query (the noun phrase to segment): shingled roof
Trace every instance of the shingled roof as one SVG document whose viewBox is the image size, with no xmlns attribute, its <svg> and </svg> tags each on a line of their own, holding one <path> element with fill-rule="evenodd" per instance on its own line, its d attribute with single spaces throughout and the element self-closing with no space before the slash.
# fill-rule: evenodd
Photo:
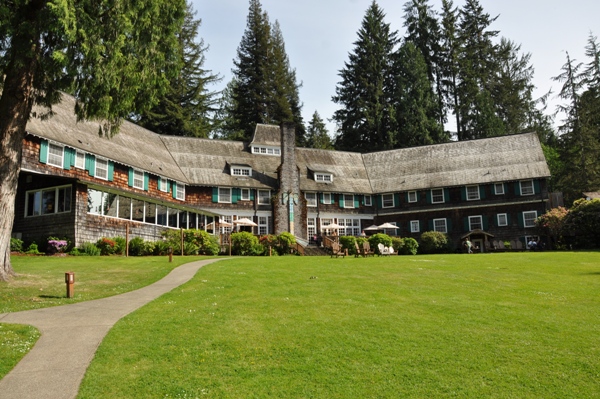
<svg viewBox="0 0 600 399">
<path fill-rule="evenodd" d="M 280 137 L 280 127 L 276 125 L 257 124 L 253 137 L 250 144 L 255 145 L 280 146 L 281 142 Z"/>
<path fill-rule="evenodd" d="M 118 133 L 113 138 L 99 137 L 99 126 L 98 122 L 84 121 L 78 122 L 74 113 L 75 99 L 71 96 L 64 94 L 61 102 L 53 106 L 54 115 L 47 119 L 32 118 L 28 121 L 26 130 L 30 134 L 60 143 L 73 148 L 104 157 L 119 163 L 146 171 L 161 176 L 185 183 L 188 181 L 162 141 L 161 136 L 132 123 L 124 121 Z"/>
<path fill-rule="evenodd" d="M 455 142 L 372 153 L 362 155 L 373 192 L 378 193 L 479 184 L 549 177 L 550 173 L 537 134 L 533 133 L 522 134 L 467 141 Z"/>
</svg>

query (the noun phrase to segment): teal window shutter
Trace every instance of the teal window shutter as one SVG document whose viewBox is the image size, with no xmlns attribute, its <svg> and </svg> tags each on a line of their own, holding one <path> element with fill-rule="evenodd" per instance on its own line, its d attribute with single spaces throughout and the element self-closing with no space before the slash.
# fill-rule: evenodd
<svg viewBox="0 0 600 399">
<path fill-rule="evenodd" d="M 212 202 L 216 203 L 218 202 L 218 198 L 219 192 L 218 187 L 213 187 L 212 190 Z"/>
<path fill-rule="evenodd" d="M 175 181 L 171 181 L 171 186 L 172 198 L 176 199 L 177 195 L 177 183 Z"/>
<path fill-rule="evenodd" d="M 144 190 L 147 191 L 149 190 L 149 174 L 146 172 L 144 172 Z"/>
<path fill-rule="evenodd" d="M 462 187 L 461 192 L 461 197 L 462 201 L 466 201 L 467 197 L 466 192 L 467 191 L 466 186 L 464 187 Z"/>
<path fill-rule="evenodd" d="M 464 231 L 467 232 L 470 230 L 469 227 L 469 219 L 468 217 L 464 217 L 463 219 L 463 223 Z"/>
<path fill-rule="evenodd" d="M 379 210 L 380 209 L 382 208 L 382 196 L 380 195 L 376 195 L 377 206 Z"/>
<path fill-rule="evenodd" d="M 450 189 L 446 188 L 444 190 L 443 188 L 444 196 L 444 200 L 446 203 L 450 202 L 450 199 L 449 190 Z"/>
<path fill-rule="evenodd" d="M 480 199 L 485 199 L 486 195 L 485 194 L 485 187 L 484 185 L 480 185 L 479 187 L 480 195 Z"/>
<path fill-rule="evenodd" d="M 256 190 L 254 189 L 250 189 L 250 200 L 253 200 L 251 201 L 255 200 L 255 194 Z"/>
<path fill-rule="evenodd" d="M 408 192 L 405 192 L 405 203 L 408 203 L 409 201 L 409 196 Z"/>
<path fill-rule="evenodd" d="M 95 176 L 95 156 L 90 154 L 85 153 L 85 168 L 90 176 L 93 177 Z"/>
<path fill-rule="evenodd" d="M 535 179 L 533 183 L 534 189 L 534 194 L 539 194 L 541 192 L 540 188 L 540 184 L 539 180 Z"/>
<path fill-rule="evenodd" d="M 524 226 L 524 221 L 522 212 L 519 212 L 518 215 L 518 223 L 519 227 L 523 228 Z"/>
<path fill-rule="evenodd" d="M 510 214 L 507 213 L 506 216 L 507 221 L 507 225 L 509 226 L 511 225 L 510 222 L 511 218 L 510 220 Z"/>
<path fill-rule="evenodd" d="M 40 152 L 39 156 L 40 156 L 39 160 L 40 162 L 45 164 L 47 163 L 48 155 L 48 141 L 46 140 L 42 140 L 40 146 Z"/>
<path fill-rule="evenodd" d="M 360 206 L 360 197 L 362 197 L 358 195 L 354 195 L 354 206 L 355 208 L 359 208 Z"/>
<path fill-rule="evenodd" d="M 399 193 L 395 193 L 394 196 L 394 205 L 395 207 L 399 207 L 400 205 L 400 195 Z"/>
<path fill-rule="evenodd" d="M 161 191 L 162 183 L 162 179 L 161 177 L 157 177 L 157 190 L 160 191 Z"/>
<path fill-rule="evenodd" d="M 427 204 L 431 204 L 432 202 L 431 190 L 428 190 L 426 193 L 426 198 Z"/>
<path fill-rule="evenodd" d="M 108 175 L 107 177 L 108 181 L 113 181 L 114 179 L 114 162 L 109 160 L 108 163 Z"/>
<path fill-rule="evenodd" d="M 131 187 L 133 186 L 134 178 L 134 172 L 133 168 L 129 167 L 128 176 L 128 186 Z"/>
<path fill-rule="evenodd" d="M 344 208 L 344 196 L 343 194 L 339 194 L 339 206 L 340 208 Z"/>
<path fill-rule="evenodd" d="M 321 204 L 325 203 L 324 202 L 324 195 L 323 193 L 319 193 L 319 199 Z"/>
<path fill-rule="evenodd" d="M 75 165 L 74 164 L 75 156 L 75 151 L 74 149 L 69 147 L 65 147 L 64 149 L 63 156 L 63 167 L 65 170 L 69 170 L 71 166 Z"/>
<path fill-rule="evenodd" d="M 449 218 L 446 219 L 447 229 L 447 233 L 453 232 L 452 231 L 452 220 Z"/>
<path fill-rule="evenodd" d="M 514 183 L 513 181 L 515 194 L 517 196 L 519 196 L 521 195 L 520 187 L 520 183 L 519 181 L 515 181 Z"/>
<path fill-rule="evenodd" d="M 433 220 L 431 219 L 429 220 L 428 221 L 428 229 L 429 231 L 433 231 Z"/>
<path fill-rule="evenodd" d="M 238 202 L 238 201 L 241 197 L 241 190 L 238 188 L 234 188 L 232 189 L 231 202 L 234 204 Z"/>
<path fill-rule="evenodd" d="M 482 215 L 482 226 L 483 230 L 488 230 L 489 226 L 488 220 L 488 216 Z"/>
</svg>

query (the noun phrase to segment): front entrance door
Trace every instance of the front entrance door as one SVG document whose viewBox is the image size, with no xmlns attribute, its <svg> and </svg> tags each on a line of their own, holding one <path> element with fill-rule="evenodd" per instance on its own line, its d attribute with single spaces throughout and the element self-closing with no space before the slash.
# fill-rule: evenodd
<svg viewBox="0 0 600 399">
<path fill-rule="evenodd" d="M 484 252 L 484 243 L 483 239 L 473 239 L 472 241 L 473 247 L 473 252 Z"/>
</svg>

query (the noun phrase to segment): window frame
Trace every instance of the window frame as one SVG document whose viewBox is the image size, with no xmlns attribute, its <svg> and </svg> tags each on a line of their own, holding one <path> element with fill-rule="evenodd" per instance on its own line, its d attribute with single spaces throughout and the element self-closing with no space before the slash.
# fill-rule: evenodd
<svg viewBox="0 0 600 399">
<path fill-rule="evenodd" d="M 325 204 L 329 205 L 333 202 L 333 198 L 331 193 L 323 193 L 323 204 Z"/>
<path fill-rule="evenodd" d="M 77 150 L 76 149 L 74 165 L 76 167 L 74 168 L 85 170 L 85 152 L 84 152 Z"/>
<path fill-rule="evenodd" d="M 477 230 L 473 227 L 479 224 L 479 228 L 478 229 L 483 230 L 483 219 L 482 215 L 476 215 L 472 216 L 468 216 L 469 231 Z M 472 220 L 476 220 L 477 219 L 479 220 L 476 222 L 472 222 Z"/>
<path fill-rule="evenodd" d="M 354 194 L 343 194 L 344 202 L 344 209 L 354 209 L 355 207 L 355 199 Z M 348 199 L 351 199 L 349 202 Z"/>
<path fill-rule="evenodd" d="M 305 200 L 308 208 L 309 207 L 317 207 L 317 193 L 315 192 L 305 192 Z"/>
<path fill-rule="evenodd" d="M 364 198 L 364 205 L 367 206 L 372 206 L 372 196 L 370 195 L 365 195 Z"/>
<path fill-rule="evenodd" d="M 145 175 L 144 177 L 144 172 L 140 170 L 134 168 L 133 171 L 132 187 L 138 189 L 143 190 L 144 188 L 144 181 Z M 135 183 L 137 182 L 138 184 Z"/>
<path fill-rule="evenodd" d="M 174 188 L 176 191 L 176 193 L 172 196 L 176 199 L 181 201 L 185 201 L 185 184 L 179 182 L 175 182 L 174 187 Z"/>
<path fill-rule="evenodd" d="M 418 220 L 411 220 L 410 223 L 410 232 L 413 233 L 419 233 L 420 231 L 420 221 Z M 416 224 L 416 229 L 415 227 Z"/>
<path fill-rule="evenodd" d="M 316 182 L 323 183 L 332 183 L 333 181 L 333 174 L 330 173 L 316 172 L 314 174 L 314 179 Z"/>
<path fill-rule="evenodd" d="M 49 165 L 62 168 L 64 160 L 64 152 L 65 146 L 52 142 L 48 142 L 47 151 L 47 158 L 46 163 Z M 60 150 L 60 155 L 50 152 L 54 146 L 56 150 Z M 58 163 L 53 163 L 53 161 L 59 160 Z"/>
<path fill-rule="evenodd" d="M 242 188 L 240 191 L 240 200 L 243 201 L 249 201 L 250 199 L 250 189 L 248 188 Z"/>
<path fill-rule="evenodd" d="M 257 204 L 260 205 L 270 205 L 271 190 L 263 190 L 259 189 L 258 191 L 257 189 Z M 263 193 L 266 192 L 267 194 L 267 196 L 261 195 L 261 193 Z M 263 201 L 266 197 L 266 202 L 263 202 Z"/>
<path fill-rule="evenodd" d="M 231 166 L 231 176 L 247 177 L 251 177 L 252 175 L 252 168 L 248 167 L 240 166 L 234 165 L 236 166 Z"/>
<path fill-rule="evenodd" d="M 108 181 L 108 168 L 109 163 L 108 159 L 96 156 L 95 163 L 95 171 L 94 176 L 99 179 Z M 106 164 L 106 168 L 101 167 L 101 164 L 102 165 Z M 103 177 L 102 174 L 106 174 Z"/>
<path fill-rule="evenodd" d="M 520 193 L 521 196 L 525 196 L 534 195 L 535 193 L 535 188 L 533 180 L 521 180 L 523 181 L 519 181 Z M 532 186 L 529 188 L 530 187 L 525 187 L 527 188 L 527 192 L 524 192 L 524 183 L 528 183 Z M 528 192 L 530 188 L 531 192 Z"/>
<path fill-rule="evenodd" d="M 531 228 L 535 227 L 535 221 L 537 218 L 538 217 L 536 209 L 532 211 L 523 211 L 522 213 L 523 223 L 523 227 L 526 228 Z M 526 214 L 534 214 L 535 216 L 531 219 L 526 218 Z M 527 223 L 528 220 L 532 220 L 532 222 L 529 226 Z"/>
<path fill-rule="evenodd" d="M 408 203 L 414 203 L 418 202 L 418 198 L 417 191 L 411 191 L 407 192 L 407 197 Z M 413 197 L 414 195 L 414 199 Z"/>
<path fill-rule="evenodd" d="M 495 195 L 503 195 L 505 194 L 504 185 L 503 183 L 495 183 L 494 186 L 494 191 Z M 500 186 L 501 190 L 498 189 Z"/>
<path fill-rule="evenodd" d="M 159 191 L 168 193 L 169 192 L 169 188 L 168 179 L 165 178 L 161 176 L 158 176 L 157 179 L 157 186 L 159 186 Z M 159 183 L 160 181 L 160 185 Z"/>
<path fill-rule="evenodd" d="M 499 227 L 503 227 L 508 226 L 508 217 L 507 213 L 499 213 L 501 214 L 497 214 L 497 226 Z M 501 223 L 500 218 L 503 217 L 504 219 L 504 223 Z"/>
<path fill-rule="evenodd" d="M 431 203 L 434 204 L 438 204 L 445 203 L 445 196 L 444 189 L 442 188 L 437 188 L 435 189 L 431 189 L 430 191 L 431 199 Z M 440 195 L 439 194 L 435 194 L 433 193 L 438 191 L 442 192 L 441 193 L 441 201 L 435 201 L 434 198 L 436 197 L 440 197 Z"/>
<path fill-rule="evenodd" d="M 59 186 L 49 187 L 32 190 L 27 190 L 25 194 L 24 218 L 52 215 L 71 212 L 73 208 L 73 203 L 72 199 L 73 191 L 72 185 L 63 185 Z M 45 212 L 43 208 L 44 198 L 44 192 L 50 192 L 54 190 L 54 200 L 52 204 L 52 212 Z M 68 209 L 64 209 L 60 212 L 60 191 L 65 190 L 63 197 L 63 201 L 67 200 L 67 188 L 68 190 Z M 30 201 L 30 194 L 33 194 L 34 198 L 39 193 L 38 201 L 34 199 L 34 204 L 32 205 L 32 214 L 28 214 Z M 39 201 L 37 208 L 35 204 Z"/>
<path fill-rule="evenodd" d="M 218 203 L 227 203 L 231 204 L 232 202 L 232 188 L 228 187 L 218 187 Z M 228 194 L 225 194 L 225 191 L 228 191 Z"/>
<path fill-rule="evenodd" d="M 447 220 L 446 218 L 435 218 L 437 219 L 433 219 L 433 230 L 437 232 L 448 233 Z M 437 224 L 435 223 L 443 221 L 443 231 L 439 229 L 438 230 L 438 226 L 435 225 Z"/>
<path fill-rule="evenodd" d="M 386 194 L 381 194 L 381 198 L 382 208 L 394 208 L 396 204 L 395 203 L 395 197 L 393 193 L 388 193 Z M 391 205 L 388 205 L 386 207 L 386 196 L 390 196 L 391 198 Z M 387 200 L 389 204 L 389 197 Z"/>
<path fill-rule="evenodd" d="M 469 185 L 465 187 L 466 195 L 466 200 L 469 201 L 473 201 L 480 200 L 480 192 L 479 185 Z M 470 190 L 474 190 L 472 191 L 470 193 Z M 471 195 L 474 194 L 476 195 Z"/>
</svg>

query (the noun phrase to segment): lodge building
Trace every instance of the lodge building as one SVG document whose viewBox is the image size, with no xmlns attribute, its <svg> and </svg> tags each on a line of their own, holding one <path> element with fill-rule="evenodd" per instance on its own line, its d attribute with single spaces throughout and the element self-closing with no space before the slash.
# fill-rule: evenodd
<svg viewBox="0 0 600 399">
<path fill-rule="evenodd" d="M 17 195 L 13 235 L 27 242 L 43 242 L 48 236 L 67 237 L 77 246 L 104 237 L 124 236 L 127 228 L 130 235 L 158 241 L 164 229 L 198 228 L 217 234 L 229 233 L 235 220 L 247 218 L 257 224 L 250 230 L 259 235 L 290 231 L 302 241 L 333 232 L 328 226 L 338 224 L 338 235 L 359 235 L 370 226 L 389 222 L 398 228 L 385 230 L 387 234 L 418 239 L 423 232 L 433 230 L 447 233 L 456 248 L 467 235 L 482 248 L 492 240 L 525 242 L 534 232 L 534 220 L 547 209 L 549 171 L 537 135 L 530 133 L 362 154 L 295 147 L 294 129 L 289 126 L 258 125 L 251 143 L 158 135 L 127 121 L 113 138 L 99 137 L 97 122 L 76 122 L 73 97 L 63 95 L 63 101 L 53 107 L 54 117 L 44 120 L 33 118 L 28 122 Z"/>
</svg>

